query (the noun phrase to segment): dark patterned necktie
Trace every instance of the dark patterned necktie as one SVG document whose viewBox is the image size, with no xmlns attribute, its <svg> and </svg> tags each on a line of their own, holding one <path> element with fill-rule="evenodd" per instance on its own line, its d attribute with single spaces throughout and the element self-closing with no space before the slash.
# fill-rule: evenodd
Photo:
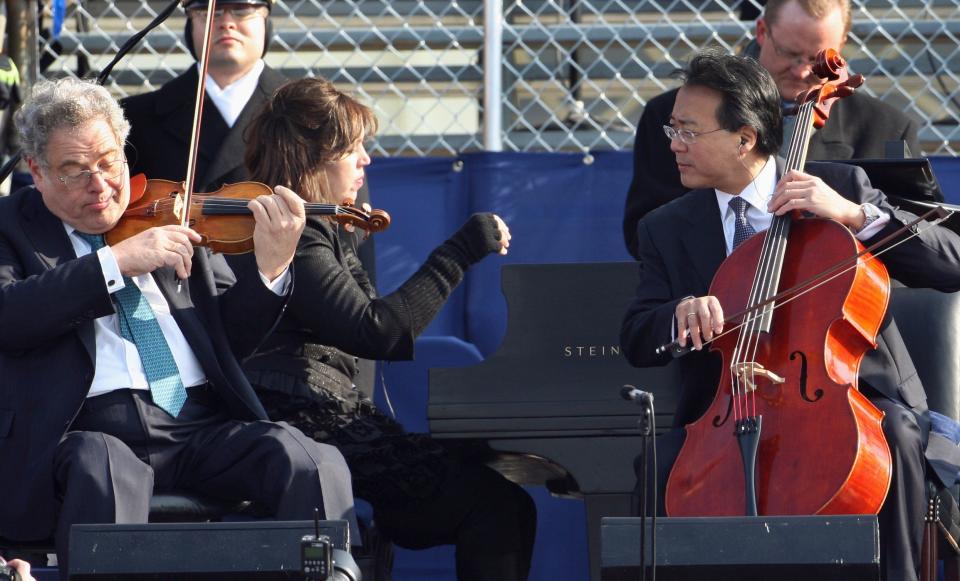
<svg viewBox="0 0 960 581">
<path fill-rule="evenodd" d="M 150 388 L 152 399 L 156 405 L 176 417 L 182 408 L 186 399 L 186 392 L 173 356 L 152 310 L 148 302 L 134 282 L 129 277 L 124 277 L 125 287 L 112 295 L 117 308 L 121 335 L 135 345 L 139 353 Z M 105 245 L 102 235 L 87 234 L 76 231 L 77 235 L 89 243 L 94 253 Z"/>
<path fill-rule="evenodd" d="M 751 226 L 747 218 L 746 212 L 750 204 L 739 197 L 733 197 L 729 203 L 730 208 L 734 211 L 735 225 L 733 243 L 733 249 L 735 249 L 743 242 L 752 236 L 756 233 L 755 229 Z"/>
</svg>

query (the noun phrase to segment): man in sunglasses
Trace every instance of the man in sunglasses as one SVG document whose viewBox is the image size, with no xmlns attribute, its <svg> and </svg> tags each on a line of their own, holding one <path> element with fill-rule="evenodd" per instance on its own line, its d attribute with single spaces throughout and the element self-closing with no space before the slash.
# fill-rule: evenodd
<svg viewBox="0 0 960 581">
<path fill-rule="evenodd" d="M 756 40 L 746 49 L 746 55 L 754 57 L 773 77 L 779 91 L 785 114 L 785 143 L 789 143 L 795 117 L 789 115 L 798 94 L 821 82 L 812 71 L 812 64 L 818 52 L 826 48 L 843 49 L 851 24 L 851 5 L 849 0 L 768 0 L 762 17 L 756 21 Z M 808 153 L 809 160 L 884 158 L 887 141 L 906 141 L 912 156 L 921 155 L 916 122 L 891 106 L 862 92 L 834 103 L 827 124 L 811 138 Z M 677 91 L 672 90 L 649 100 L 638 124 L 634 145 L 634 174 L 626 197 L 623 233 L 628 251 L 637 259 L 637 222 L 650 211 L 686 193 L 667 141 L 663 137 L 662 126 L 667 123 L 676 99 Z"/>
</svg>

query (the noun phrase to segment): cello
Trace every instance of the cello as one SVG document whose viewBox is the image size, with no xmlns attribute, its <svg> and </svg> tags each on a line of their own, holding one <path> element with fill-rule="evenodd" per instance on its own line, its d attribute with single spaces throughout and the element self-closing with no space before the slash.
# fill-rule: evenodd
<svg viewBox="0 0 960 581">
<path fill-rule="evenodd" d="M 891 481 L 891 454 L 880 426 L 884 415 L 857 389 L 857 370 L 864 355 L 875 343 L 889 300 L 889 275 L 881 262 L 873 258 L 845 226 L 828 219 L 799 217 L 792 212 L 774 217 L 770 228 L 740 244 L 715 273 L 708 295 L 716 296 L 726 312 L 736 312 L 732 322 L 736 330 L 715 337 L 710 348 L 721 355 L 723 372 L 713 400 L 704 415 L 686 426 L 687 437 L 668 478 L 665 501 L 668 516 L 806 515 L 817 514 L 877 514 L 885 498 Z M 826 83 L 801 95 L 796 128 L 790 144 L 785 170 L 803 169 L 811 130 L 826 121 L 825 101 L 851 94 L 863 80 L 859 75 L 840 83 Z M 814 73 L 836 82 L 845 63 L 834 50 L 820 53 Z M 854 268 L 836 269 L 852 256 L 856 257 Z M 802 292 L 783 293 L 781 289 L 804 288 Z"/>
</svg>

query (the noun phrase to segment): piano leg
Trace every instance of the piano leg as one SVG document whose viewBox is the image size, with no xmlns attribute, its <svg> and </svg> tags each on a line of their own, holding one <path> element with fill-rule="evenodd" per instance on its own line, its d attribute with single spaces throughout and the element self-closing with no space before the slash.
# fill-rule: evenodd
<svg viewBox="0 0 960 581">
<path fill-rule="evenodd" d="M 632 516 L 631 511 L 631 495 L 627 493 L 619 493 L 617 494 L 588 494 L 584 495 L 587 523 L 589 557 L 591 581 L 601 581 L 601 527 L 601 518 L 609 516 Z"/>
</svg>

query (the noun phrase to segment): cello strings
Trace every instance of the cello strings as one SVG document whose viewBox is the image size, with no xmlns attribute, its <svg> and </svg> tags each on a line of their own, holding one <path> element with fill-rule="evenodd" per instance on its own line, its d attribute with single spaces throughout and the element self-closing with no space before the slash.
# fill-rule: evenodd
<svg viewBox="0 0 960 581">
<path fill-rule="evenodd" d="M 734 394 L 736 412 L 735 417 L 739 416 L 741 402 L 745 393 L 748 399 L 744 403 L 743 415 L 746 415 L 746 405 L 748 400 L 751 414 L 754 418 L 757 414 L 756 397 L 757 371 L 754 365 L 743 366 L 755 361 L 759 350 L 762 321 L 772 318 L 773 306 L 768 304 L 758 313 L 745 320 L 738 326 L 741 330 L 733 353 L 733 362 L 729 371 Z M 774 295 L 786 250 L 787 234 L 790 223 L 789 216 L 775 216 L 766 234 L 747 305 L 747 311 Z M 799 167 L 803 153 L 802 141 L 809 132 L 809 128 L 812 124 L 812 103 L 803 103 L 798 114 L 798 127 L 803 128 L 789 143 L 786 171 Z M 753 387 L 747 394 L 740 384 L 740 375 Z M 751 181 L 759 197 L 754 177 Z M 747 351 L 750 356 L 743 356 Z M 742 370 L 739 375 L 737 369 Z"/>
</svg>

